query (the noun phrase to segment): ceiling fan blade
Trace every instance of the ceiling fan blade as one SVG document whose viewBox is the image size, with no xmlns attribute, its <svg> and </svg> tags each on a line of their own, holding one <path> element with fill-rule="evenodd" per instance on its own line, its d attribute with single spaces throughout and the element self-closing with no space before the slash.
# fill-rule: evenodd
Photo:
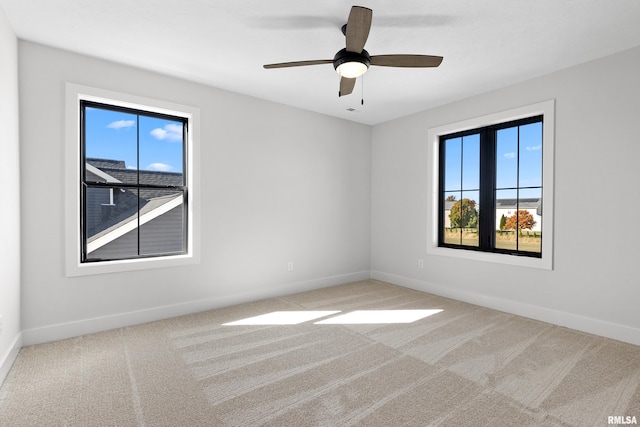
<svg viewBox="0 0 640 427">
<path fill-rule="evenodd" d="M 292 67 L 303 66 L 323 64 L 332 64 L 334 60 L 328 59 L 326 60 L 315 60 L 299 61 L 280 63 L 268 64 L 262 66 L 266 69 Z"/>
<path fill-rule="evenodd" d="M 422 55 L 398 54 L 392 54 L 390 55 L 377 55 L 371 56 L 371 65 L 393 67 L 438 67 L 444 58 L 440 56 Z"/>
<path fill-rule="evenodd" d="M 372 18 L 372 10 L 368 8 L 357 6 L 352 6 L 346 26 L 346 50 L 352 52 L 360 53 L 363 49 L 369 34 Z"/>
<path fill-rule="evenodd" d="M 355 86 L 356 80 L 356 78 L 351 78 L 341 77 L 340 84 L 339 97 L 343 96 L 348 95 L 352 93 Z"/>
</svg>

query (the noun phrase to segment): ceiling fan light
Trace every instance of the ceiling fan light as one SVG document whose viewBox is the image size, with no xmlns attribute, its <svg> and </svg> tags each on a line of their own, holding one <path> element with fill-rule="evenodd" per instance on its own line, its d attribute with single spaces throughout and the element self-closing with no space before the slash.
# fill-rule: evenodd
<svg viewBox="0 0 640 427">
<path fill-rule="evenodd" d="M 366 72 L 370 64 L 370 56 L 366 50 L 364 50 L 360 53 L 352 52 L 342 49 L 336 53 L 333 63 L 335 71 L 342 77 L 347 78 L 355 78 L 360 76 Z"/>
<path fill-rule="evenodd" d="M 368 67 L 365 63 L 357 61 L 348 61 L 350 62 L 345 62 L 337 66 L 336 69 L 337 73 L 342 77 L 349 78 L 354 78 L 358 77 L 362 75 L 367 71 Z"/>
</svg>

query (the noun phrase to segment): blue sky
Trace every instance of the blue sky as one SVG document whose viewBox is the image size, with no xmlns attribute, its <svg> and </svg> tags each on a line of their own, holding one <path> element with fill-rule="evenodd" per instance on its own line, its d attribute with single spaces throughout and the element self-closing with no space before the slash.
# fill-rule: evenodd
<svg viewBox="0 0 640 427">
<path fill-rule="evenodd" d="M 138 167 L 137 151 L 138 153 L 137 141 L 138 127 L 140 136 L 139 157 L 139 166 L 141 170 L 151 170 L 181 173 L 183 168 L 182 124 L 178 122 L 155 118 L 96 108 L 87 108 L 85 117 L 86 129 L 86 157 L 119 160 L 124 160 L 127 168 L 134 169 Z"/>
<path fill-rule="evenodd" d="M 518 127 L 509 128 L 498 131 L 496 153 L 497 168 L 496 185 L 497 189 L 503 188 L 524 187 L 537 187 L 542 185 L 542 123 L 533 123 L 519 127 L 519 142 L 518 138 Z M 447 140 L 446 146 L 445 181 L 445 191 L 453 191 L 468 190 L 467 194 L 463 194 L 462 198 L 468 197 L 477 200 L 476 191 L 470 191 L 479 189 L 479 161 L 480 145 L 479 134 Z M 520 190 L 520 197 L 541 197 L 540 190 Z M 498 198 L 516 198 L 516 190 L 503 190 L 498 192 Z M 456 199 L 461 199 L 458 192 Z M 461 168 L 463 172 L 461 184 Z M 518 168 L 518 154 L 520 163 Z"/>
</svg>

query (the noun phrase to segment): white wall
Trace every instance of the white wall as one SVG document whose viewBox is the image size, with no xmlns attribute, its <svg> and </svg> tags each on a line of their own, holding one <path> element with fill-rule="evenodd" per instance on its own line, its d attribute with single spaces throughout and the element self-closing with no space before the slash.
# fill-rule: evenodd
<svg viewBox="0 0 640 427">
<path fill-rule="evenodd" d="M 4 379 L 21 345 L 20 322 L 20 192 L 19 169 L 19 130 L 18 107 L 18 63 L 17 40 L 2 9 L 0 9 L 0 127 L 2 134 L 0 138 L 0 151 L 1 155 L 0 178 L 3 187 L 0 213 L 0 293 L 0 385 Z"/>
<path fill-rule="evenodd" d="M 636 268 L 638 249 L 633 213 L 640 208 L 637 190 L 640 147 L 635 124 L 640 116 L 640 48 L 371 128 L 208 87 L 27 42 L 19 42 L 22 224 L 22 325 L 24 342 L 30 344 L 195 311 L 363 278 L 369 274 L 388 281 L 640 344 L 639 291 Z M 63 217 L 64 91 L 66 81 L 199 107 L 202 115 L 202 264 L 194 266 L 71 278 L 64 277 Z M 547 271 L 426 255 L 427 200 L 430 190 L 424 186 L 431 162 L 425 141 L 428 128 L 547 100 L 556 99 L 555 269 Z M 629 213 L 629 226 L 609 216 L 614 205 Z M 4 319 L 18 317 L 19 310 L 13 303 Z M 294 272 L 287 272 L 287 261 L 294 261 Z M 16 43 L 10 34 L 1 43 Z M 425 259 L 424 269 L 419 269 L 417 259 Z M 12 83 L 0 83 L 12 93 Z M 9 223 L 18 223 L 17 212 Z"/>
<path fill-rule="evenodd" d="M 372 239 L 371 258 L 372 276 L 399 284 L 635 343 L 640 345 L 640 284 L 638 273 L 640 232 L 637 214 L 640 210 L 639 184 L 640 178 L 640 47 L 503 89 L 379 125 L 372 130 Z M 426 133 L 429 128 L 510 109 L 551 99 L 556 99 L 555 164 L 554 271 L 547 271 L 426 255 L 426 229 L 432 219 L 427 211 L 427 199 L 431 190 L 425 186 L 432 162 L 427 148 Z M 418 259 L 424 259 L 424 269 L 418 268 Z"/>
<path fill-rule="evenodd" d="M 23 333 L 25 344 L 40 342 L 201 310 L 369 277 L 371 127 L 321 115 L 39 45 L 19 41 L 22 217 L 22 247 Z M 64 133 L 65 82 L 68 82 L 199 107 L 201 114 L 201 265 L 69 278 L 64 275 L 64 204 L 63 169 L 65 148 Z M 287 272 L 287 262 L 294 261 L 294 271 Z"/>
</svg>

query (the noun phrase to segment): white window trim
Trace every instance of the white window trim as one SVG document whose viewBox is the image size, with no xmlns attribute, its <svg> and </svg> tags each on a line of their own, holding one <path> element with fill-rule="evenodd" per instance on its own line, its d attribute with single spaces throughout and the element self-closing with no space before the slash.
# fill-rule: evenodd
<svg viewBox="0 0 640 427">
<path fill-rule="evenodd" d="M 65 162 L 65 209 L 66 273 L 68 277 L 188 265 L 200 263 L 200 200 L 199 196 L 200 180 L 199 154 L 200 128 L 200 108 L 80 85 L 67 82 L 66 87 Z M 85 263 L 81 263 L 80 198 L 80 100 L 86 100 L 187 118 L 189 125 L 187 148 L 188 222 L 187 249 L 186 254 L 169 256 Z"/>
<path fill-rule="evenodd" d="M 429 154 L 429 163 L 432 167 L 432 173 L 428 175 L 427 185 L 431 190 L 431 195 L 427 202 L 428 210 L 431 214 L 427 230 L 427 254 L 432 255 L 452 257 L 464 259 L 551 270 L 553 269 L 553 238 L 554 166 L 555 100 L 550 100 L 539 103 L 492 114 L 428 129 L 427 138 L 430 147 Z M 542 235 L 542 258 L 538 258 L 438 247 L 438 182 L 439 178 L 438 149 L 440 136 L 462 131 L 488 126 L 543 114 L 543 144 Z"/>
</svg>

